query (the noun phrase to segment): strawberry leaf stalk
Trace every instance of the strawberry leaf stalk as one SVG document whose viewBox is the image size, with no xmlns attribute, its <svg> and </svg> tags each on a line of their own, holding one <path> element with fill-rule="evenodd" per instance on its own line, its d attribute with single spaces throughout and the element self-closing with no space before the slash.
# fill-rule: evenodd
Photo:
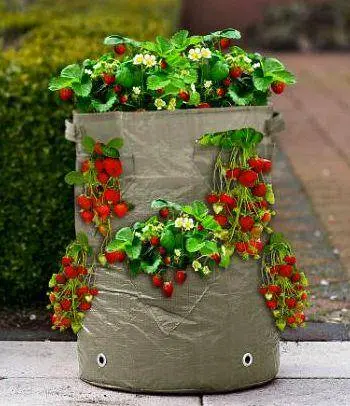
<svg viewBox="0 0 350 406">
<path fill-rule="evenodd" d="M 59 272 L 52 275 L 49 284 L 51 290 L 47 293 L 49 298 L 50 303 L 47 307 L 52 311 L 51 317 L 52 329 L 58 329 L 61 331 L 71 328 L 75 334 L 82 328 L 82 323 L 86 313 L 91 307 L 91 303 L 94 297 L 98 294 L 98 290 L 93 285 L 93 267 L 88 265 L 88 260 L 92 253 L 92 249 L 89 245 L 87 236 L 83 233 L 78 233 L 77 239 L 68 245 L 66 252 L 61 261 Z"/>
</svg>

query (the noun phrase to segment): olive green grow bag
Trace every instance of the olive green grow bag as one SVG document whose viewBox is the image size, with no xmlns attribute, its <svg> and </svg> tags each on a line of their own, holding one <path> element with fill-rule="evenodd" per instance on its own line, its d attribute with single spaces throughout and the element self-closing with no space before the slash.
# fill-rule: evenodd
<svg viewBox="0 0 350 406">
<path fill-rule="evenodd" d="M 194 272 L 188 272 L 188 283 L 175 291 L 171 299 L 165 298 L 153 287 L 149 278 L 144 274 L 131 278 L 128 271 L 123 265 L 96 269 L 96 285 L 100 293 L 93 301 L 92 308 L 86 315 L 83 328 L 78 335 L 78 353 L 81 379 L 96 385 L 135 392 L 221 392 L 244 388 L 267 382 L 277 375 L 279 364 L 279 337 L 272 318 L 257 290 L 260 283 L 260 269 L 255 260 L 244 262 L 235 257 L 229 268 L 218 272 L 203 280 Z M 150 204 L 152 200 L 160 198 L 180 203 L 202 200 L 210 188 L 214 161 L 216 153 L 215 149 L 201 148 L 195 141 L 206 133 L 252 127 L 269 137 L 280 125 L 270 107 L 223 108 L 183 110 L 169 112 L 114 112 L 102 114 L 74 114 L 73 124 L 67 123 L 66 137 L 77 143 L 77 166 L 87 157 L 82 150 L 80 141 L 84 133 L 103 143 L 117 136 L 125 139 L 121 154 L 124 170 L 122 189 L 125 200 L 134 204 L 136 208 L 123 219 L 114 220 L 114 227 L 119 228 L 144 219 L 153 214 Z M 76 231 L 85 231 L 92 245 L 97 248 L 100 242 L 90 227 L 83 224 L 76 212 Z"/>
</svg>

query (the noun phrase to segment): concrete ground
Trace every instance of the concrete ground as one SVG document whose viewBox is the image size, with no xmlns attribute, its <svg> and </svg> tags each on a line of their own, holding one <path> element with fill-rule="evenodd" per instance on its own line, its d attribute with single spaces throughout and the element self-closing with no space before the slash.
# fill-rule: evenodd
<svg viewBox="0 0 350 406">
<path fill-rule="evenodd" d="M 260 387 L 229 394 L 198 396 L 181 396 L 137 395 L 118 392 L 94 387 L 79 380 L 76 353 L 76 342 L 25 342 L 0 342 L 0 406 L 20 406 L 25 405 L 36 406 L 57 405 L 61 406 L 94 404 L 98 405 L 131 406 L 193 406 L 197 405 L 214 406 L 242 405 L 251 406 L 281 405 L 326 406 L 331 405 L 340 406 L 350 405 L 350 342 L 325 342 L 281 343 L 281 365 L 277 380 Z"/>
</svg>

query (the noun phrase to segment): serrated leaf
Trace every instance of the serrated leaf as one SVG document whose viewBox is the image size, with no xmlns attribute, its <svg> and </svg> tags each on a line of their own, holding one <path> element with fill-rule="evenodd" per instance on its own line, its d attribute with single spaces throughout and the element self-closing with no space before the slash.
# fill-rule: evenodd
<svg viewBox="0 0 350 406">
<path fill-rule="evenodd" d="M 215 81 L 220 81 L 226 79 L 229 74 L 229 69 L 228 65 L 224 62 L 219 60 L 211 67 L 209 75 L 212 80 Z"/>
<path fill-rule="evenodd" d="M 122 138 L 118 137 L 111 139 L 107 144 L 107 146 L 118 150 L 123 147 L 124 143 L 124 140 Z"/>
<path fill-rule="evenodd" d="M 209 256 L 213 254 L 218 252 L 218 247 L 216 242 L 212 241 L 206 241 L 204 245 L 200 250 L 201 255 L 204 255 Z"/>
<path fill-rule="evenodd" d="M 195 238 L 188 238 L 186 241 L 186 250 L 191 253 L 193 252 L 197 252 L 198 251 L 205 246 L 205 242 L 199 239 Z"/>
<path fill-rule="evenodd" d="M 134 80 L 132 71 L 126 66 L 122 65 L 118 71 L 116 75 L 116 82 L 122 86 L 126 88 L 129 88 L 133 86 L 133 80 Z"/>
<path fill-rule="evenodd" d="M 118 98 L 114 95 L 113 97 L 110 97 L 106 103 L 101 103 L 100 101 L 93 99 L 92 98 L 91 104 L 96 111 L 99 112 L 106 112 L 110 110 L 117 99 Z"/>
<path fill-rule="evenodd" d="M 83 232 L 78 232 L 76 236 L 76 240 L 83 246 L 87 247 L 89 244 L 88 236 Z"/>
<path fill-rule="evenodd" d="M 160 245 L 166 249 L 167 251 L 171 252 L 174 250 L 175 244 L 175 240 L 173 232 L 169 229 L 165 229 L 162 233 L 160 240 Z"/>
<path fill-rule="evenodd" d="M 63 78 L 69 78 L 76 81 L 80 81 L 83 73 L 82 68 L 77 64 L 72 64 L 67 66 L 61 71 L 61 72 L 60 76 Z"/>
<path fill-rule="evenodd" d="M 197 92 L 191 92 L 190 94 L 190 98 L 188 104 L 191 105 L 197 106 L 200 102 L 200 94 Z"/>
<path fill-rule="evenodd" d="M 297 83 L 296 82 L 295 76 L 291 73 L 287 71 L 283 70 L 285 71 L 279 71 L 274 73 L 274 80 L 279 81 L 280 81 L 289 85 Z"/>
<path fill-rule="evenodd" d="M 159 266 L 162 262 L 162 260 L 160 256 L 156 258 L 152 264 L 150 264 L 144 261 L 141 261 L 141 267 L 144 272 L 148 274 L 153 274 L 157 272 Z"/>
<path fill-rule="evenodd" d="M 142 44 L 141 43 L 135 40 L 125 37 L 118 35 L 111 35 L 105 38 L 103 43 L 106 45 L 114 45 L 123 44 L 121 43 L 129 44 L 135 46 L 139 46 Z"/>
<path fill-rule="evenodd" d="M 220 37 L 223 37 L 235 40 L 237 39 L 241 39 L 241 35 L 240 31 L 230 28 L 229 28 L 222 30 L 220 33 Z"/>
<path fill-rule="evenodd" d="M 82 139 L 82 145 L 85 151 L 90 154 L 93 152 L 94 148 L 96 142 L 95 141 L 92 137 L 86 136 L 85 135 Z"/>
<path fill-rule="evenodd" d="M 108 157 L 115 158 L 119 158 L 120 156 L 119 151 L 113 147 L 112 147 L 109 145 L 102 145 L 101 149 L 102 149 L 103 154 Z"/>
<path fill-rule="evenodd" d="M 128 267 L 132 275 L 135 276 L 141 272 L 141 261 L 139 260 L 133 260 L 129 262 Z"/>
<path fill-rule="evenodd" d="M 189 31 L 185 30 L 181 30 L 177 32 L 171 37 L 171 41 L 175 46 L 179 47 L 182 47 L 186 42 L 187 39 L 189 35 Z"/>
<path fill-rule="evenodd" d="M 163 88 L 169 84 L 170 83 L 170 79 L 165 74 L 161 73 L 160 73 L 156 75 L 152 75 L 147 78 L 147 88 L 151 90 L 157 90 Z"/>
<path fill-rule="evenodd" d="M 115 236 L 115 240 L 122 243 L 129 242 L 131 245 L 134 238 L 134 234 L 133 230 L 129 227 L 124 227 L 117 232 Z"/>
<path fill-rule="evenodd" d="M 166 54 L 170 52 L 173 48 L 171 42 L 167 39 L 161 36 L 157 36 L 156 39 L 157 51 L 160 56 L 166 56 Z"/>
<path fill-rule="evenodd" d="M 52 78 L 49 83 L 49 87 L 48 87 L 50 91 L 56 91 L 64 88 L 71 87 L 72 83 L 72 79 L 71 78 L 59 77 L 55 77 L 57 78 Z"/>
<path fill-rule="evenodd" d="M 138 239 L 134 239 L 132 243 L 132 244 L 127 243 L 124 248 L 127 255 L 130 259 L 135 260 L 139 258 L 141 253 L 142 248 L 142 244 L 140 240 Z"/>
<path fill-rule="evenodd" d="M 92 82 L 90 78 L 88 76 L 84 76 L 81 82 L 73 82 L 72 84 L 72 88 L 77 96 L 84 97 L 90 96 L 89 95 L 92 89 Z"/>
<path fill-rule="evenodd" d="M 85 183 L 85 179 L 82 173 L 80 172 L 74 171 L 72 171 L 67 174 L 66 173 L 65 179 L 64 177 L 66 183 L 70 185 L 82 185 Z"/>
<path fill-rule="evenodd" d="M 208 207 L 203 202 L 199 201 L 195 201 L 190 204 L 191 205 L 186 205 L 181 208 L 183 212 L 193 216 L 194 217 L 198 220 L 201 220 L 208 212 Z"/>
<path fill-rule="evenodd" d="M 182 206 L 176 203 L 170 202 L 163 199 L 158 199 L 151 202 L 151 208 L 156 209 L 161 209 L 166 207 L 171 208 L 172 208 L 177 211 L 181 211 L 182 207 Z"/>
<path fill-rule="evenodd" d="M 261 69 L 257 69 L 253 74 L 253 82 L 256 89 L 260 91 L 267 91 L 274 80 L 273 76 L 264 76 L 263 72 Z"/>
<path fill-rule="evenodd" d="M 82 326 L 83 325 L 79 322 L 72 322 L 71 325 L 72 330 L 74 334 L 76 334 L 81 330 Z"/>
<path fill-rule="evenodd" d="M 201 222 L 202 226 L 206 229 L 212 231 L 219 231 L 222 229 L 221 227 L 215 220 L 212 215 L 208 215 L 204 217 L 204 218 Z"/>
<path fill-rule="evenodd" d="M 251 93 L 244 96 L 240 96 L 237 92 L 236 88 L 234 86 L 230 86 L 227 93 L 228 95 L 231 99 L 236 105 L 241 106 L 249 105 L 251 102 L 253 98 L 253 96 Z"/>
<path fill-rule="evenodd" d="M 261 62 L 265 76 L 278 71 L 284 71 L 285 69 L 284 65 L 278 60 L 275 58 L 264 58 Z"/>
</svg>

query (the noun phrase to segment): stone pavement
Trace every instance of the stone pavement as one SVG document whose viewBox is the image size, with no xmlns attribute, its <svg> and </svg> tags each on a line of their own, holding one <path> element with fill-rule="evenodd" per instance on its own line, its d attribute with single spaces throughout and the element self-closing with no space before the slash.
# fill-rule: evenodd
<svg viewBox="0 0 350 406">
<path fill-rule="evenodd" d="M 250 406 L 281 405 L 326 406 L 330 405 L 341 406 L 350 405 L 350 342 L 281 343 L 281 367 L 276 380 L 264 386 L 229 394 L 197 396 L 181 396 L 137 395 L 124 393 L 98 388 L 78 380 L 78 367 L 76 357 L 76 342 L 0 342 L 0 406 L 8 406 L 85 405 L 89 404 L 123 406 L 225 406 L 243 405 Z"/>
<path fill-rule="evenodd" d="M 300 263 L 310 276 L 314 306 L 308 313 L 311 320 L 350 323 L 350 144 L 349 140 L 350 117 L 349 113 L 350 97 L 350 54 L 282 54 L 278 56 L 298 78 L 298 84 L 287 89 L 284 95 L 274 98 L 275 109 L 283 113 L 287 129 L 278 136 L 278 144 L 281 150 L 276 153 L 274 178 L 278 213 L 274 224 L 276 229 L 285 233 L 290 239 L 300 259 Z"/>
</svg>

